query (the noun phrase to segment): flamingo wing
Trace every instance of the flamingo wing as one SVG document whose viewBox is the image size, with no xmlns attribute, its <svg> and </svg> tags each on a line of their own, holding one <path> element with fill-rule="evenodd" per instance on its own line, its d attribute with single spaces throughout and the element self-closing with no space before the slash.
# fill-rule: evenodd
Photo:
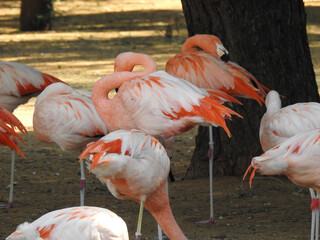
<svg viewBox="0 0 320 240">
<path fill-rule="evenodd" d="M 163 71 L 158 71 L 148 75 L 125 82 L 121 87 L 119 93 L 121 92 L 121 88 L 125 88 L 125 93 L 120 94 L 122 102 L 126 109 L 131 112 L 136 122 L 137 128 L 154 135 L 160 135 L 169 136 L 178 134 L 199 124 L 212 124 L 216 126 L 222 126 L 230 136 L 230 133 L 225 122 L 225 118 L 231 118 L 231 114 L 240 116 L 230 109 L 222 105 L 210 97 L 211 93 L 203 89 L 200 89 L 192 84 L 182 79 L 177 78 Z"/>
<path fill-rule="evenodd" d="M 92 137 L 99 136 L 107 134 L 107 126 L 102 121 L 98 115 L 92 103 L 91 97 L 91 93 L 83 90 L 75 90 L 63 83 L 56 83 L 47 87 L 39 96 L 36 102 L 34 114 L 33 118 L 34 132 L 38 140 L 46 142 L 56 142 L 64 151 L 83 149 L 87 144 L 93 140 Z"/>
<path fill-rule="evenodd" d="M 5 91 L 6 95 L 21 96 L 31 94 L 35 92 L 41 91 L 47 86 L 55 82 L 62 82 L 59 79 L 48 74 L 40 72 L 40 71 L 34 68 L 21 63 L 13 62 L 0 62 L 0 87 L 1 91 Z"/>
<path fill-rule="evenodd" d="M 1 144 L 9 147 L 17 153 L 21 155 L 21 156 L 25 158 L 25 156 L 18 146 L 18 140 L 19 140 L 24 143 L 23 139 L 20 137 L 18 133 L 16 133 L 15 129 L 18 129 L 23 135 L 27 135 L 28 134 L 26 129 L 20 121 L 10 112 L 4 108 L 0 106 L 0 142 Z"/>
<path fill-rule="evenodd" d="M 218 56 L 207 53 L 204 51 L 196 51 L 186 51 L 178 54 L 167 62 L 166 67 L 167 72 L 173 75 L 186 80 L 201 88 L 206 88 L 223 91 L 229 94 L 236 96 L 246 97 L 254 99 L 261 104 L 264 102 L 263 98 L 265 97 L 267 88 L 265 87 L 255 79 L 253 75 L 243 68 L 235 63 L 229 61 L 227 62 L 222 61 Z"/>
<path fill-rule="evenodd" d="M 88 239 L 115 240 L 128 240 L 128 232 L 126 224 L 122 219 L 110 210 L 96 207 L 81 206 L 83 207 L 75 207 L 62 209 L 50 212 L 44 215 L 31 223 L 25 223 L 18 226 L 16 231 L 5 239 L 8 240 L 22 239 L 23 236 L 29 236 L 34 237 L 31 239 L 53 239 L 70 240 L 75 239 L 84 240 Z"/>
<path fill-rule="evenodd" d="M 88 159 L 89 167 L 92 172 L 104 183 L 108 186 L 108 188 L 113 195 L 118 198 L 130 198 L 134 200 L 139 200 L 146 197 L 166 181 L 169 172 L 170 162 L 165 150 L 159 142 L 153 137 L 143 132 L 136 130 L 119 130 L 110 133 L 95 143 L 89 144 L 85 150 L 80 155 L 80 161 L 84 158 Z"/>
<path fill-rule="evenodd" d="M 259 133 L 260 137 L 260 141 L 263 149 L 265 151 L 277 145 L 288 138 L 302 132 L 305 132 L 312 129 L 320 128 L 320 123 L 318 120 L 320 117 L 320 104 L 313 102 L 309 102 L 307 103 L 299 103 L 295 104 L 282 108 L 274 114 L 265 114 L 261 120 Z"/>
<path fill-rule="evenodd" d="M 18 105 L 26 103 L 32 96 L 36 95 L 44 89 L 49 85 L 56 82 L 63 82 L 57 78 L 45 73 L 43 73 L 38 70 L 34 68 L 21 63 L 13 62 L 0 62 L 0 105 L 6 107 L 9 111 L 13 112 Z"/>
</svg>

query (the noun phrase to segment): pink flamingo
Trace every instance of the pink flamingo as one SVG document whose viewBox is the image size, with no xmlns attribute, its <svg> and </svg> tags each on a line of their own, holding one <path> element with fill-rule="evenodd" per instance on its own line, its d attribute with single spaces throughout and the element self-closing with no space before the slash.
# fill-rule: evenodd
<svg viewBox="0 0 320 240">
<path fill-rule="evenodd" d="M 261 174 L 268 175 L 282 174 L 287 176 L 290 180 L 296 184 L 313 189 L 317 192 L 317 201 L 312 202 L 311 206 L 312 210 L 311 240 L 319 238 L 319 210 L 320 184 L 320 160 L 319 162 L 320 154 L 320 129 L 318 128 L 292 136 L 283 141 L 278 145 L 266 151 L 265 153 L 258 157 L 253 157 L 251 164 L 245 173 L 244 178 L 253 169 L 250 178 L 250 188 L 255 172 L 260 172 Z M 310 190 L 311 195 L 315 193 Z"/>
<path fill-rule="evenodd" d="M 200 89 L 192 84 L 182 79 L 177 78 L 163 71 L 156 71 L 157 66 L 151 57 L 145 54 L 129 52 L 125 52 L 118 55 L 115 60 L 115 69 L 116 73 L 105 76 L 95 83 L 92 95 L 92 99 L 99 115 L 104 122 L 108 124 L 110 131 L 121 129 L 138 129 L 154 136 L 159 136 L 166 139 L 187 131 L 198 125 L 211 125 L 223 127 L 229 137 L 231 134 L 225 123 L 225 118 L 231 118 L 231 114 L 241 116 L 218 102 L 230 101 L 240 102 L 227 94 L 217 91 Z M 109 92 L 116 87 L 120 89 L 112 100 L 107 97 Z M 143 65 L 144 71 L 131 72 L 136 65 Z M 165 148 L 169 147 L 165 140 Z"/>
<path fill-rule="evenodd" d="M 43 73 L 36 69 L 21 63 L 15 62 L 0 62 L 0 106 L 1 106 L 7 109 L 12 113 L 19 105 L 24 104 L 32 97 L 36 96 L 47 86 L 55 82 L 60 82 L 62 81 L 48 74 Z M 4 207 L 11 207 L 13 204 L 13 181 L 14 171 L 15 153 L 13 150 L 12 154 L 11 167 L 11 179 L 10 188 L 9 203 Z"/>
<path fill-rule="evenodd" d="M 75 239 L 88 240 L 94 240 L 98 239 L 105 240 L 128 240 L 128 232 L 126 224 L 123 219 L 111 211 L 107 209 L 95 207 L 83 206 L 79 207 L 74 207 L 57 210 L 48 213 L 35 220 L 34 222 L 30 223 L 25 222 L 17 227 L 16 231 L 6 238 L 6 240 L 16 240 L 27 239 L 31 240 L 40 239 L 48 239 L 71 240 Z"/>
<path fill-rule="evenodd" d="M 219 38 L 213 35 L 199 34 L 188 38 L 182 46 L 182 51 L 166 62 L 166 71 L 175 76 L 186 80 L 201 88 L 222 91 L 233 96 L 249 98 L 256 100 L 261 105 L 264 101 L 266 87 L 259 83 L 257 79 L 245 69 L 233 62 L 229 61 L 229 54 L 227 50 L 223 45 Z M 213 159 L 214 145 L 212 131 L 212 125 L 209 128 L 209 178 L 210 182 L 209 186 L 210 192 L 210 215 L 208 221 L 201 221 L 197 223 L 209 223 L 211 224 L 215 222 L 213 206 L 213 185 L 212 181 L 213 175 Z"/>
<path fill-rule="evenodd" d="M 11 172 L 10 183 L 10 187 L 8 203 L 4 205 L 0 205 L 0 208 L 8 208 L 13 206 L 13 189 L 14 171 L 15 153 L 17 153 L 26 159 L 25 155 L 23 153 L 20 149 L 18 145 L 18 140 L 19 140 L 24 143 L 23 139 L 15 132 L 15 128 L 17 128 L 22 134 L 26 135 L 28 134 L 26 129 L 23 125 L 11 112 L 0 106 L 0 144 L 6 146 L 10 147 L 12 149 Z"/>
<path fill-rule="evenodd" d="M 108 126 L 111 131 L 122 129 L 139 129 L 153 136 L 161 136 L 167 138 L 187 131 L 199 124 L 205 124 L 219 126 L 223 127 L 230 137 L 230 132 L 225 123 L 225 118 L 231 118 L 231 114 L 240 115 L 216 101 L 218 99 L 222 101 L 238 101 L 226 94 L 215 95 L 217 91 L 208 91 L 200 89 L 186 81 L 176 78 L 169 74 L 163 71 L 155 71 L 156 65 L 152 58 L 145 54 L 126 52 L 118 55 L 115 61 L 115 67 L 116 71 L 120 71 L 102 78 L 94 84 L 94 88 L 92 94 L 92 101 L 100 117 Z M 129 71 L 123 71 L 121 66 L 132 66 L 132 68 L 137 65 L 142 65 L 145 67 L 144 71 L 133 72 Z M 108 99 L 108 93 L 115 88 L 119 88 L 118 92 L 113 99 Z"/>
<path fill-rule="evenodd" d="M 229 53 L 223 45 L 219 38 L 213 35 L 199 34 L 188 38 L 182 46 L 182 51 L 166 62 L 166 72 L 167 72 L 175 76 L 186 80 L 201 88 L 220 90 L 233 96 L 237 96 L 249 98 L 256 100 L 261 105 L 264 101 L 266 87 L 261 84 L 255 77 L 246 70 L 235 63 L 228 60 Z"/>
<path fill-rule="evenodd" d="M 63 83 L 54 83 L 47 87 L 37 98 L 35 105 L 35 109 L 33 117 L 33 125 L 35 137 L 40 141 L 50 143 L 55 142 L 64 151 L 82 151 L 88 143 L 98 139 L 108 133 L 107 126 L 101 121 L 92 103 L 91 96 L 91 92 L 80 90 L 75 90 Z M 81 174 L 80 187 L 80 205 L 84 206 L 85 175 L 82 162 L 80 165 Z"/>
<path fill-rule="evenodd" d="M 266 106 L 267 110 L 261 120 L 259 133 L 261 146 L 264 151 L 266 151 L 278 145 L 287 139 L 299 133 L 302 133 L 313 129 L 320 128 L 320 121 L 317 120 L 320 118 L 320 104 L 316 102 L 307 102 L 294 104 L 281 108 L 281 101 L 280 96 L 277 91 L 271 90 L 266 97 Z M 312 223 L 314 223 L 314 219 L 319 208 L 319 196 L 316 195 L 311 187 L 310 192 L 312 200 L 311 207 L 312 205 Z M 310 227 L 314 230 L 314 224 Z"/>
<path fill-rule="evenodd" d="M 136 239 L 140 239 L 143 208 L 145 207 L 153 216 L 170 239 L 181 240 L 186 238 L 179 227 L 174 218 L 169 204 L 169 200 L 167 192 L 167 179 L 170 167 L 170 160 L 165 150 L 159 142 L 151 136 L 139 130 L 119 130 L 110 133 L 97 142 L 88 145 L 86 149 L 80 155 L 80 162 L 83 158 L 87 158 L 88 167 L 93 174 L 103 183 L 107 186 L 109 190 L 116 198 L 133 200 L 140 203 L 140 208 L 136 235 Z"/>
<path fill-rule="evenodd" d="M 48 74 L 43 73 L 36 69 L 21 63 L 15 62 L 6 62 L 2 61 L 4 62 L 0 62 L 0 106 L 3 106 L 11 112 L 13 112 L 19 105 L 24 104 L 31 98 L 38 95 L 42 91 L 49 85 L 55 82 L 60 82 L 62 81 Z"/>
</svg>

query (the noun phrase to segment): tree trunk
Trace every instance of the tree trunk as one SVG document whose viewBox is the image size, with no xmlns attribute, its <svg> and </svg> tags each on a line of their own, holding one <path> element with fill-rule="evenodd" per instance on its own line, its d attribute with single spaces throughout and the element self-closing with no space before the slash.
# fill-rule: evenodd
<svg viewBox="0 0 320 240">
<path fill-rule="evenodd" d="M 41 31 L 47 29 L 51 29 L 51 14 L 53 9 L 52 4 L 52 0 L 22 0 L 21 4 L 20 21 L 20 30 L 23 31 Z"/>
<path fill-rule="evenodd" d="M 270 89 L 274 89 L 286 97 L 282 101 L 284 106 L 298 102 L 309 101 L 319 101 L 319 97 L 309 48 L 306 30 L 306 16 L 302 0 L 271 0 L 267 1 L 245 0 L 240 1 L 236 0 L 196 0 L 182 0 L 183 9 L 187 24 L 188 31 L 190 36 L 202 33 L 213 34 L 219 37 L 229 52 L 231 61 L 236 62 L 254 75 L 259 81 Z M 243 102 L 243 106 L 234 106 L 234 110 L 242 115 L 244 119 L 234 118 L 228 125 L 233 137 L 229 139 L 222 129 L 214 128 L 214 134 L 215 150 L 214 175 L 232 175 L 239 176 L 243 174 L 250 163 L 252 158 L 262 153 L 259 140 L 259 126 L 261 118 L 266 108 L 249 99 L 239 99 Z M 200 126 L 196 140 L 196 146 L 187 175 L 191 177 L 201 177 L 208 176 L 208 159 L 207 155 L 208 147 L 208 129 Z"/>
</svg>

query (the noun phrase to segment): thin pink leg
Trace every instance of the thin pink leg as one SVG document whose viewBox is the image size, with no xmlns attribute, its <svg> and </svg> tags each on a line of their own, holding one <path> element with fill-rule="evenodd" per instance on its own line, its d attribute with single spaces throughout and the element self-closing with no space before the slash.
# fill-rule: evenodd
<svg viewBox="0 0 320 240">
<path fill-rule="evenodd" d="M 213 162 L 214 144 L 213 139 L 212 126 L 209 126 L 209 149 L 208 153 L 209 161 L 209 179 L 210 197 L 210 215 L 208 220 L 207 220 L 196 222 L 198 224 L 214 224 L 215 222 L 214 212 L 213 205 Z"/>
</svg>

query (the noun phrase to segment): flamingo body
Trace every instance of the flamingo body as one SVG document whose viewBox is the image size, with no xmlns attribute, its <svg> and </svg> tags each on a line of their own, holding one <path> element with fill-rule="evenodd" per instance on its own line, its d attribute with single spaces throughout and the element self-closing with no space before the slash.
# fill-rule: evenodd
<svg viewBox="0 0 320 240">
<path fill-rule="evenodd" d="M 91 94 L 90 92 L 82 90 L 75 90 L 63 83 L 54 83 L 47 87 L 38 97 L 35 104 L 35 109 L 33 117 L 33 125 L 35 137 L 40 141 L 50 143 L 55 142 L 64 151 L 82 151 L 88 143 L 98 139 L 102 136 L 108 133 L 107 127 L 98 115 L 92 103 Z M 80 205 L 83 206 L 84 204 L 85 175 L 82 161 L 80 164 L 81 178 L 79 187 L 80 189 Z"/>
<path fill-rule="evenodd" d="M 188 38 L 182 47 L 182 51 L 166 62 L 166 72 L 167 72 L 175 76 L 186 80 L 201 88 L 220 90 L 234 96 L 246 97 L 254 99 L 261 104 L 264 100 L 266 87 L 265 87 L 255 79 L 253 75 L 243 68 L 235 63 L 227 60 L 221 60 L 229 53 L 222 44 L 219 38 L 213 35 L 201 34 Z"/>
<path fill-rule="evenodd" d="M 63 83 L 54 83 L 47 87 L 38 97 L 35 104 L 35 109 L 33 117 L 33 125 L 35 137 L 40 141 L 45 142 L 56 142 L 63 151 L 80 151 L 84 149 L 87 144 L 95 139 L 94 136 L 97 139 L 108 133 L 107 127 L 99 117 L 92 103 L 90 92 L 82 90 L 75 90 Z"/>
<path fill-rule="evenodd" d="M 95 174 L 98 179 L 107 186 L 110 192 L 116 197 L 122 199 L 128 199 L 140 202 L 145 202 L 145 207 L 150 211 L 169 238 L 174 239 L 186 239 L 174 219 L 169 205 L 169 201 L 166 189 L 167 179 L 170 166 L 170 161 L 164 148 L 155 138 L 141 131 L 135 130 L 119 130 L 110 133 L 96 142 L 88 145 L 80 156 L 80 160 L 86 157 L 89 170 Z"/>
<path fill-rule="evenodd" d="M 65 240 L 72 240 L 76 239 L 81 240 L 128 240 L 128 233 L 126 224 L 121 218 L 111 211 L 103 208 L 83 206 L 84 207 L 75 207 L 62 209 L 50 212 L 42 216 L 33 222 L 31 223 L 24 223 L 18 226 L 16 231 L 6 238 L 6 240 L 52 240 L 56 239 Z"/>
<path fill-rule="evenodd" d="M 320 128 L 320 104 L 315 102 L 298 103 L 281 108 L 281 102 L 279 94 L 273 90 L 268 93 L 266 100 L 266 105 L 267 111 L 263 116 L 260 123 L 260 131 L 259 129 L 260 142 L 263 150 L 266 151 L 271 148 L 279 144 L 285 140 L 299 133 L 305 132 L 312 129 Z"/>
<path fill-rule="evenodd" d="M 105 184 L 113 195 L 117 198 L 131 199 L 137 201 L 144 200 L 160 186 L 164 183 L 169 171 L 169 167 L 170 161 L 162 145 L 154 138 L 149 135 L 137 130 L 125 131 L 127 130 L 120 130 L 110 133 L 96 142 L 88 145 L 79 158 L 86 157 L 89 161 L 90 171 Z"/>
<path fill-rule="evenodd" d="M 49 85 L 55 82 L 60 82 L 62 81 L 48 74 L 43 73 L 36 69 L 21 63 L 13 62 L 6 62 L 2 61 L 4 62 L 0 62 L 0 105 L 6 108 L 12 112 L 21 104 L 27 103 L 29 99 L 37 95 L 44 89 Z"/>
</svg>

